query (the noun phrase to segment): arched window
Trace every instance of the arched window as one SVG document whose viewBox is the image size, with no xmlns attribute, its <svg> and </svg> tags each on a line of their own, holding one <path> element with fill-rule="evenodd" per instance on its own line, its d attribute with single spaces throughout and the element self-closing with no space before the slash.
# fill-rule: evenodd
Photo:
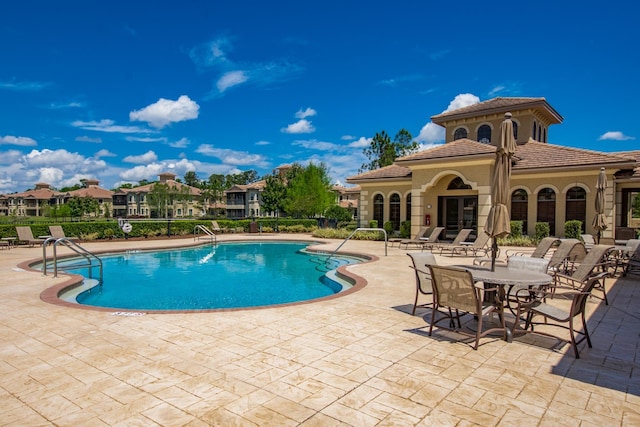
<svg viewBox="0 0 640 427">
<path fill-rule="evenodd" d="M 566 196 L 566 220 L 578 220 L 582 222 L 582 231 L 585 232 L 586 228 L 585 221 L 586 223 L 586 192 L 583 188 L 575 186 L 568 190 Z"/>
<path fill-rule="evenodd" d="M 543 142 L 547 142 L 547 134 L 546 127 L 543 131 Z"/>
<path fill-rule="evenodd" d="M 384 197 L 379 194 L 374 196 L 373 207 L 373 219 L 377 221 L 378 225 L 380 228 L 383 226 L 384 204 Z"/>
<path fill-rule="evenodd" d="M 482 125 L 478 130 L 478 142 L 485 143 L 491 143 L 491 127 L 488 125 Z"/>
<path fill-rule="evenodd" d="M 534 139 L 536 138 L 537 126 L 535 120 L 533 123 L 533 127 L 532 138 Z"/>
<path fill-rule="evenodd" d="M 556 234 L 555 223 L 556 195 L 553 189 L 549 188 L 544 188 L 538 193 L 537 204 L 537 222 L 545 222 L 549 223 L 550 235 L 555 236 Z"/>
<path fill-rule="evenodd" d="M 538 126 L 538 132 L 536 140 L 542 142 L 542 126 L 540 126 L 542 125 Z"/>
<path fill-rule="evenodd" d="M 517 142 L 518 134 L 518 124 L 514 121 L 512 121 L 513 127 L 513 132 L 514 138 Z"/>
<path fill-rule="evenodd" d="M 400 230 L 400 197 L 397 193 L 391 195 L 389 203 L 390 205 L 390 212 L 389 210 L 390 217 L 390 221 L 392 222 L 394 230 Z"/>
<path fill-rule="evenodd" d="M 455 177 L 457 178 L 452 179 L 447 188 L 447 190 L 448 190 L 472 189 L 470 185 L 464 183 L 462 179 L 459 177 Z"/>
<path fill-rule="evenodd" d="M 410 221 L 411 219 L 411 194 L 408 194 L 406 198 L 406 216 L 405 220 Z"/>
<path fill-rule="evenodd" d="M 469 137 L 468 136 L 467 130 L 464 128 L 457 128 L 454 133 L 454 138 L 452 139 L 456 140 L 461 139 Z"/>
<path fill-rule="evenodd" d="M 518 189 L 513 192 L 511 196 L 511 220 L 518 221 L 522 221 L 523 225 L 522 230 L 524 234 L 527 234 L 528 226 L 528 196 L 526 191 L 522 189 Z"/>
</svg>

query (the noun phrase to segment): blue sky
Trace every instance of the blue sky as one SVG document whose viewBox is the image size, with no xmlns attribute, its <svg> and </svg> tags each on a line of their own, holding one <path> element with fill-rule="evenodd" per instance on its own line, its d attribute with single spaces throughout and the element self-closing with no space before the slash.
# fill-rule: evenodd
<svg viewBox="0 0 640 427">
<path fill-rule="evenodd" d="M 5 2 L 0 17 L 0 194 L 26 190 L 43 181 L 58 188 L 78 183 L 81 178 L 98 178 L 102 187 L 113 188 L 122 183 L 157 179 L 158 173 L 170 171 L 181 177 L 191 169 L 203 180 L 213 173 L 225 174 L 254 169 L 262 176 L 283 163 L 325 162 L 333 180 L 343 182 L 366 162 L 361 150 L 377 132 L 384 130 L 392 137 L 405 127 L 424 148 L 444 142 L 443 129 L 430 123 L 430 117 L 450 108 L 502 96 L 544 97 L 566 119 L 549 130 L 550 143 L 612 152 L 637 149 L 640 136 L 638 72 L 640 53 L 635 14 L 623 7 L 574 6 L 558 2 L 527 2 L 335 1 L 309 2 L 273 1 L 37 1 Z"/>
</svg>

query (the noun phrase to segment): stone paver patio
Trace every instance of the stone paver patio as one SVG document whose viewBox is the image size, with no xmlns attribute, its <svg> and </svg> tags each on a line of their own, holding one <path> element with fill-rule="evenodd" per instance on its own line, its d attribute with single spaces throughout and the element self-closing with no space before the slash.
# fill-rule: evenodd
<svg viewBox="0 0 640 427">
<path fill-rule="evenodd" d="M 390 247 L 386 257 L 382 242 L 349 241 L 341 250 L 374 255 L 379 260 L 347 268 L 368 282 L 365 288 L 343 297 L 313 303 L 253 310 L 124 316 L 102 311 L 66 307 L 42 302 L 40 292 L 64 280 L 17 268 L 18 263 L 43 256 L 41 248 L 19 248 L 0 251 L 0 292 L 2 299 L 0 315 L 0 425 L 181 426 L 237 425 L 244 426 L 386 426 L 390 425 L 453 426 L 481 425 L 486 426 L 640 426 L 640 276 L 608 280 L 610 306 L 594 298 L 588 303 L 589 322 L 594 348 L 581 347 L 581 358 L 576 360 L 569 345 L 557 346 L 557 341 L 530 335 L 507 343 L 497 338 L 483 338 L 477 351 L 472 350 L 470 340 L 438 328 L 427 337 L 429 310 L 424 309 L 411 316 L 415 284 L 406 250 Z M 193 239 L 171 238 L 163 241 L 91 242 L 82 245 L 91 250 L 139 248 L 193 243 Z M 219 240 L 274 238 L 268 236 L 222 235 Z M 471 258 L 438 258 L 443 263 L 471 262 Z M 337 247 L 340 241 L 324 242 L 328 250 Z M 310 239 L 306 236 L 282 235 L 286 238 Z"/>
</svg>

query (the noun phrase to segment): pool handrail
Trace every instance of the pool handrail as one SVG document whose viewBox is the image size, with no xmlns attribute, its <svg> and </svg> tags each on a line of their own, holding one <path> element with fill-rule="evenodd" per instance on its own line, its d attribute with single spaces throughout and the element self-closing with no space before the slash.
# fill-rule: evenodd
<svg viewBox="0 0 640 427">
<path fill-rule="evenodd" d="M 387 246 L 388 242 L 387 233 L 383 228 L 377 228 L 359 227 L 354 230 L 327 258 L 325 261 L 325 263 L 329 261 L 348 240 L 359 231 L 380 231 L 384 233 L 385 249 L 385 256 L 387 256 Z"/>
<path fill-rule="evenodd" d="M 92 260 L 97 261 L 97 267 L 99 267 L 99 285 L 102 286 L 103 282 L 103 265 L 102 261 L 99 257 L 77 243 L 65 237 L 58 238 L 54 237 L 48 237 L 43 243 L 43 256 L 42 260 L 43 266 L 43 275 L 47 276 L 47 248 L 51 243 L 53 247 L 53 256 L 52 260 L 53 264 L 53 277 L 57 279 L 58 269 L 58 265 L 57 246 L 60 244 L 64 245 L 77 254 L 81 256 L 86 260 L 86 264 L 77 264 L 73 266 L 73 269 L 80 268 L 88 268 L 88 272 L 89 278 L 93 278 L 93 270 L 96 266 Z"/>
</svg>

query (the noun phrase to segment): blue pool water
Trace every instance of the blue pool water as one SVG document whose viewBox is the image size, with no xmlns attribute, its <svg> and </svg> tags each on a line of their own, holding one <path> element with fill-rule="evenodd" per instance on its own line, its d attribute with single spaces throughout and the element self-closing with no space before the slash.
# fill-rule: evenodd
<svg viewBox="0 0 640 427">
<path fill-rule="evenodd" d="M 304 252 L 309 243 L 258 242 L 254 243 L 229 243 L 172 250 L 126 253 L 101 257 L 103 261 L 104 279 L 103 286 L 98 286 L 77 295 L 76 299 L 79 304 L 133 310 L 193 310 L 250 307 L 289 303 L 310 300 L 334 294 L 342 290 L 342 285 L 324 274 L 340 265 L 358 262 L 355 258 L 331 258 L 329 265 L 325 264 L 327 256 Z"/>
</svg>

